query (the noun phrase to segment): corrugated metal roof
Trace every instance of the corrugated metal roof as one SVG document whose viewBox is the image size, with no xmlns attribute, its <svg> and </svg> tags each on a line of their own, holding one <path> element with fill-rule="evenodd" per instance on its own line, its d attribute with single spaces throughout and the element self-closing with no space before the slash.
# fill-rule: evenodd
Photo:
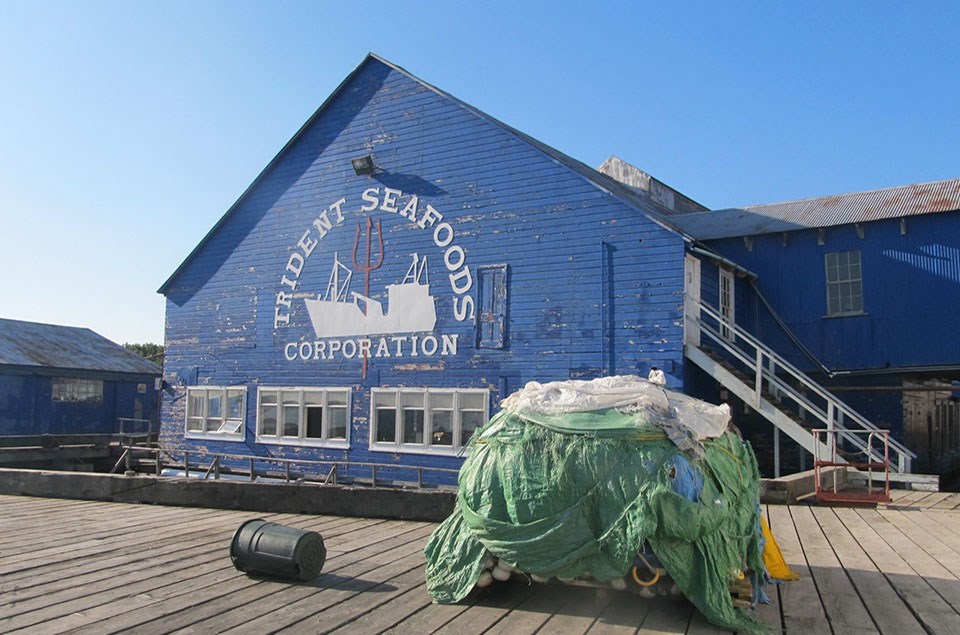
<svg viewBox="0 0 960 635">
<path fill-rule="evenodd" d="M 669 221 L 688 234 L 698 239 L 715 239 L 816 228 L 960 210 L 960 178 L 941 181 L 778 203 L 719 210 L 673 217 Z"/>
<path fill-rule="evenodd" d="M 14 320 L 0 318 L 0 365 L 5 365 L 159 375 L 162 371 L 156 364 L 144 359 L 89 329 Z"/>
</svg>

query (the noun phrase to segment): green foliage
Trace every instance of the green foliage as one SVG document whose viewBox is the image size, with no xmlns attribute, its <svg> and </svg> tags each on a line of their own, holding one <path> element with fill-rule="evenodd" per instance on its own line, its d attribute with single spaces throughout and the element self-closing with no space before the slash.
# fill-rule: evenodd
<svg viewBox="0 0 960 635">
<path fill-rule="evenodd" d="M 155 363 L 162 368 L 164 357 L 164 346 L 152 343 L 125 343 L 124 348 L 146 359 Z"/>
</svg>

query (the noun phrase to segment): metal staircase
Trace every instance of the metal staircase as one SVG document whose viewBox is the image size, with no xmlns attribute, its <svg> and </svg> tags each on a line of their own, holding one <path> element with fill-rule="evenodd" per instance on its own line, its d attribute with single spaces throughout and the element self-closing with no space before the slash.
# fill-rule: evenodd
<svg viewBox="0 0 960 635">
<path fill-rule="evenodd" d="M 883 433 L 880 429 L 751 335 L 709 305 L 688 297 L 686 304 L 685 356 L 714 378 L 724 387 L 750 406 L 812 455 L 850 457 L 849 462 L 866 461 L 871 463 L 888 461 L 890 470 L 890 480 L 922 484 L 937 477 L 911 474 L 911 464 L 916 455 L 901 443 L 893 439 L 889 440 L 889 458 L 865 439 L 864 431 Z M 830 434 L 817 438 L 811 431 L 816 428 L 830 430 Z"/>
</svg>

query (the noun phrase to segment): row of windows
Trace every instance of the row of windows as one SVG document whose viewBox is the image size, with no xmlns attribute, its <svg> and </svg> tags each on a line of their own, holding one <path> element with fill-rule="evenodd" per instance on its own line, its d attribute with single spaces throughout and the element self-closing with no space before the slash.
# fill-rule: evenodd
<svg viewBox="0 0 960 635">
<path fill-rule="evenodd" d="M 371 397 L 371 449 L 400 451 L 455 452 L 465 445 L 487 418 L 490 394 L 485 390 L 430 389 L 394 389 L 374 388 Z M 282 388 L 258 388 L 257 401 L 256 441 L 263 443 L 333 447 L 348 447 L 351 404 L 351 390 L 342 388 L 284 387 Z M 192 438 L 216 438 L 239 441 L 244 439 L 246 389 L 242 387 L 200 387 L 187 389 L 186 436 Z"/>
</svg>

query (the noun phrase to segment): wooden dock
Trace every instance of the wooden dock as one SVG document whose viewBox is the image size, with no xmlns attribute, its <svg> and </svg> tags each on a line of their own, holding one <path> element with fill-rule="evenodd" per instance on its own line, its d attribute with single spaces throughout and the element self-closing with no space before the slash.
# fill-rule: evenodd
<svg viewBox="0 0 960 635">
<path fill-rule="evenodd" d="M 259 633 L 484 633 L 537 634 L 718 633 L 685 599 L 645 600 L 631 594 L 517 581 L 456 606 L 434 605 L 425 589 L 423 547 L 435 524 L 325 516 L 273 514 L 8 496 L 0 496 L 0 633 Z M 833 508 L 809 506 L 769 506 L 766 513 L 788 561 L 802 579 L 769 589 L 772 603 L 758 607 L 755 614 L 776 633 L 960 633 L 960 494 L 899 492 L 893 505 L 875 509 Z M 329 554 L 321 575 L 309 584 L 251 577 L 234 570 L 228 555 L 230 539 L 241 522 L 255 517 L 321 532 Z"/>
</svg>

